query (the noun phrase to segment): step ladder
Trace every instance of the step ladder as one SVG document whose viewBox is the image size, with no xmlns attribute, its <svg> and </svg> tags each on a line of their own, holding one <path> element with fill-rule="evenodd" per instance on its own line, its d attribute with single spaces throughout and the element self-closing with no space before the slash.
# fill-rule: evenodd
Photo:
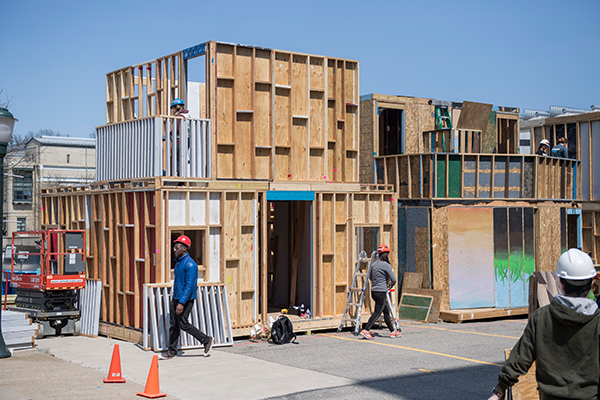
<svg viewBox="0 0 600 400">
<path fill-rule="evenodd" d="M 447 129 L 453 129 L 451 119 L 449 114 L 449 110 L 447 106 L 436 106 L 435 109 L 436 126 L 436 130 Z"/>
<path fill-rule="evenodd" d="M 377 256 L 377 252 L 373 251 L 370 259 L 367 258 L 367 254 L 364 250 L 360 252 L 352 284 L 349 289 L 346 308 L 337 331 L 340 332 L 346 323 L 346 322 L 350 322 L 354 324 L 354 336 L 358 335 L 360 328 L 360 323 L 361 313 L 367 287 L 369 283 L 369 276 L 372 264 L 373 264 Z M 364 277 L 364 284 L 360 287 L 357 286 L 359 276 L 360 277 Z M 367 272 L 361 272 L 361 265 L 368 262 Z M 355 307 L 355 318 L 350 317 L 350 311 L 351 307 Z M 354 302 L 358 295 L 360 297 L 358 302 Z"/>
</svg>

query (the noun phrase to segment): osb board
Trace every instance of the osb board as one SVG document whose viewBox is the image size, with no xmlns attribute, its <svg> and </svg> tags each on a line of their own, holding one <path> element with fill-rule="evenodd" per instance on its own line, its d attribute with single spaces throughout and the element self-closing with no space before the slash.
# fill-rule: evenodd
<svg viewBox="0 0 600 400">
<path fill-rule="evenodd" d="M 443 295 L 440 307 L 441 310 L 449 310 L 449 302 L 448 291 L 449 287 L 448 262 L 448 217 L 447 208 L 437 208 L 433 207 L 431 211 L 432 227 L 431 225 L 432 236 L 431 240 L 432 254 L 433 286 L 434 289 L 443 291 Z"/>
<path fill-rule="evenodd" d="M 408 289 L 421 289 L 422 287 L 423 274 L 416 272 L 405 272 L 402 284 L 402 292 Z"/>
<path fill-rule="evenodd" d="M 459 120 L 456 129 L 479 130 L 483 132 L 486 131 L 491 111 L 494 105 L 490 104 L 480 103 L 476 102 L 464 101 L 462 107 Z"/>
<path fill-rule="evenodd" d="M 378 148 L 378 138 L 375 118 L 376 112 L 375 108 L 377 103 L 373 100 L 365 100 L 360 102 L 360 115 L 359 128 L 360 146 L 359 150 L 360 162 L 360 175 L 359 180 L 363 183 L 373 183 L 373 174 L 372 172 L 374 164 L 374 152 L 376 152 Z"/>
<path fill-rule="evenodd" d="M 419 136 L 421 135 L 421 131 L 419 123 L 419 109 L 421 106 L 413 103 L 409 103 L 405 105 L 405 153 L 419 153 Z"/>
<path fill-rule="evenodd" d="M 481 132 L 483 132 L 482 145 L 482 153 L 496 153 L 497 141 L 497 135 L 496 112 L 492 111 L 490 115 L 486 130 Z"/>
<path fill-rule="evenodd" d="M 417 288 L 404 288 L 404 284 L 403 287 L 402 294 L 411 294 L 416 295 L 429 296 L 433 297 L 433 300 L 426 322 L 436 323 L 438 322 L 441 304 L 444 294 L 442 290 L 425 289 Z M 406 273 L 405 278 L 406 280 Z"/>
<path fill-rule="evenodd" d="M 561 253 L 561 230 L 560 207 L 548 207 L 538 207 L 538 241 L 539 245 L 536 252 L 538 260 L 537 267 L 537 271 L 554 271 L 556 267 L 556 263 Z"/>
<path fill-rule="evenodd" d="M 534 361 L 529 370 L 525 375 L 520 376 L 518 382 L 508 390 L 511 391 L 512 399 L 515 400 L 528 400 L 541 399 L 541 393 L 537 389 L 538 386 L 536 378 L 536 366 L 538 362 Z M 511 351 L 510 349 L 505 349 L 505 361 L 509 358 Z"/>
</svg>

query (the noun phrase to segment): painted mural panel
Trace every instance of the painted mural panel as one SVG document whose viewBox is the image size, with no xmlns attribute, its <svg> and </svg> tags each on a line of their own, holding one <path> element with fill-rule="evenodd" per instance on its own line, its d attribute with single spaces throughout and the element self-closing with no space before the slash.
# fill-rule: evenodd
<svg viewBox="0 0 600 400">
<path fill-rule="evenodd" d="M 491 307 L 495 306 L 494 290 L 494 221 L 492 208 L 476 208 L 448 207 L 448 230 L 449 286 L 450 308 L 457 309 Z"/>
<path fill-rule="evenodd" d="M 524 271 L 523 230 L 523 221 L 522 208 L 509 208 L 509 238 L 510 246 L 509 261 L 510 293 L 510 307 L 521 307 L 525 306 Z"/>
<path fill-rule="evenodd" d="M 497 308 L 506 308 L 510 307 L 509 270 L 508 232 L 508 210 L 505 208 L 493 208 L 494 250 L 494 272 L 495 304 Z"/>
<path fill-rule="evenodd" d="M 529 278 L 535 269 L 534 208 L 494 208 L 494 248 L 495 290 L 496 308 L 513 308 L 527 306 L 529 293 Z"/>
</svg>

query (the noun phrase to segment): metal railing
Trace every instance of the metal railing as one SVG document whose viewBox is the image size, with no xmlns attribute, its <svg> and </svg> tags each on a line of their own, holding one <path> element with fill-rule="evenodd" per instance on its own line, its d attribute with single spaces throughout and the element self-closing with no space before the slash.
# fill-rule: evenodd
<svg viewBox="0 0 600 400">
<path fill-rule="evenodd" d="M 202 119 L 189 119 L 180 117 L 163 116 L 144 118 L 102 126 L 96 129 L 96 181 L 102 181 L 163 176 L 189 178 L 210 178 L 211 170 L 211 153 L 210 120 Z"/>
<path fill-rule="evenodd" d="M 580 198 L 580 177 L 577 173 L 581 164 L 579 160 L 528 155 L 466 154 L 428 153 L 376 157 L 378 184 L 393 184 L 401 199 L 505 199 L 572 200 Z"/>
</svg>

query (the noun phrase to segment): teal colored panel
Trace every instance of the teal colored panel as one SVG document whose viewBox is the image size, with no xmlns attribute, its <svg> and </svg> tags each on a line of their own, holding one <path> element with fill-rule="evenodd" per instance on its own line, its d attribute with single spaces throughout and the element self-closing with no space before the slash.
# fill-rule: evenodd
<svg viewBox="0 0 600 400">
<path fill-rule="evenodd" d="M 461 187 L 461 160 L 460 156 L 449 156 L 448 186 L 448 198 L 461 198 L 461 193 L 460 191 Z"/>
<path fill-rule="evenodd" d="M 438 157 L 436 167 L 437 172 L 436 177 L 436 182 L 437 190 L 436 197 L 441 198 L 446 197 L 446 162 L 445 157 Z"/>
</svg>

